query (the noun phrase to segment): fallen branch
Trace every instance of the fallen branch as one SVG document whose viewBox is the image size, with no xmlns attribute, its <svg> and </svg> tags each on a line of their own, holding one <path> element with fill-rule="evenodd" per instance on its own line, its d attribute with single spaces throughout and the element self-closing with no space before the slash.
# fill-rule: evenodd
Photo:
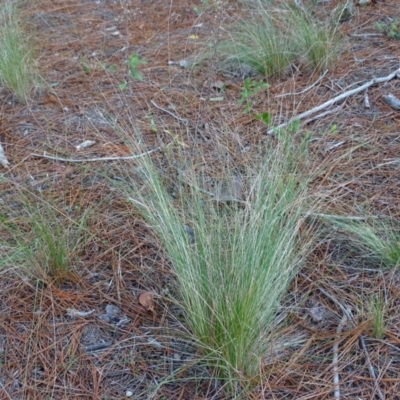
<svg viewBox="0 0 400 400">
<path fill-rule="evenodd" d="M 375 78 L 369 81 L 357 88 L 348 91 L 343 93 L 324 103 L 298 115 L 293 117 L 286 122 L 268 130 L 267 134 L 271 135 L 275 133 L 276 130 L 283 128 L 298 120 L 305 118 L 330 106 L 338 102 L 351 96 L 351 95 L 359 93 L 376 84 L 391 81 L 394 77 L 400 78 L 400 68 L 387 76 L 379 78 Z"/>
<path fill-rule="evenodd" d="M 33 153 L 32 156 L 44 158 L 58 161 L 74 163 L 89 162 L 108 161 L 131 160 L 139 158 L 153 153 L 160 150 L 162 148 L 158 147 L 156 148 L 151 150 L 137 155 L 128 156 L 114 157 L 103 157 L 87 159 L 71 159 L 59 157 L 48 155 L 45 153 L 41 155 L 42 154 L 37 154 Z"/>
</svg>

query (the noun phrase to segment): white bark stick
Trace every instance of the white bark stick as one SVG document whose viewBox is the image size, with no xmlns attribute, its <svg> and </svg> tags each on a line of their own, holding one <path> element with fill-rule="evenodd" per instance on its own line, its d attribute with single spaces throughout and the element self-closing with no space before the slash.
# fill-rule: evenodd
<svg viewBox="0 0 400 400">
<path fill-rule="evenodd" d="M 382 83 L 387 82 L 391 80 L 396 77 L 400 79 L 400 68 L 387 76 L 379 78 L 375 78 L 356 88 L 343 93 L 324 103 L 298 115 L 293 117 L 286 122 L 268 130 L 266 134 L 272 135 L 277 130 L 285 127 L 289 125 L 293 122 L 302 119 L 322 110 L 334 104 L 351 96 L 351 95 L 359 93 L 374 85 L 378 83 Z"/>
</svg>

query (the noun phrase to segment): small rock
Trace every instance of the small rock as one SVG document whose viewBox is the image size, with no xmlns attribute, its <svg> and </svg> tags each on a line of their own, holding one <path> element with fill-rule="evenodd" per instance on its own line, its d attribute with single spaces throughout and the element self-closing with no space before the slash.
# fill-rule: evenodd
<svg viewBox="0 0 400 400">
<path fill-rule="evenodd" d="M 185 60 L 180 60 L 179 62 L 179 66 L 182 68 L 188 68 L 189 66 L 188 62 Z"/>
<path fill-rule="evenodd" d="M 384 95 L 382 96 L 382 100 L 388 105 L 394 109 L 398 111 L 400 111 L 400 100 L 392 94 L 390 93 L 386 95 Z"/>
<path fill-rule="evenodd" d="M 107 314 L 116 315 L 120 313 L 120 309 L 118 307 L 111 305 L 107 305 L 105 308 L 105 313 Z"/>
<path fill-rule="evenodd" d="M 108 323 L 115 323 L 119 322 L 119 318 L 113 315 L 109 314 L 103 314 L 97 317 L 99 318 L 99 319 L 104 321 Z"/>
</svg>

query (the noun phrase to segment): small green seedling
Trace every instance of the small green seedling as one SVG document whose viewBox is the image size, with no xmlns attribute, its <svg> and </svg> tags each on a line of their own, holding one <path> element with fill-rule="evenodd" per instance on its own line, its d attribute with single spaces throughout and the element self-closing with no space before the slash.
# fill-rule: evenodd
<svg viewBox="0 0 400 400">
<path fill-rule="evenodd" d="M 385 332 L 385 324 L 384 320 L 385 314 L 385 305 L 383 300 L 379 297 L 376 296 L 371 299 L 370 310 L 371 315 L 372 319 L 372 334 L 374 338 L 379 339 L 383 339 Z"/>
<path fill-rule="evenodd" d="M 265 112 L 261 114 L 256 114 L 255 117 L 257 120 L 262 121 L 267 127 L 270 123 L 270 114 L 266 112 Z"/>
<path fill-rule="evenodd" d="M 329 129 L 329 132 L 332 134 L 337 133 L 338 128 L 337 124 L 332 124 Z"/>
<path fill-rule="evenodd" d="M 105 71 L 111 72 L 115 72 L 117 69 L 118 68 L 114 65 L 110 65 L 105 68 L 107 70 Z"/>
<path fill-rule="evenodd" d="M 138 72 L 138 66 L 148 64 L 145 60 L 140 58 L 140 56 L 136 53 L 135 53 L 130 56 L 128 63 L 129 65 L 130 75 L 135 79 L 141 81 L 143 80 L 143 76 Z"/>
<path fill-rule="evenodd" d="M 89 64 L 84 61 L 81 61 L 80 63 L 83 71 L 85 74 L 89 74 L 91 70 L 91 68 Z"/>
<path fill-rule="evenodd" d="M 269 84 L 262 81 L 263 80 L 257 81 L 253 81 L 249 78 L 246 78 L 243 83 L 243 86 L 240 93 L 241 96 L 238 102 L 239 105 L 246 104 L 243 112 L 246 113 L 245 114 L 249 112 L 253 104 L 250 99 L 254 95 L 263 89 L 267 89 L 271 86 Z"/>
<path fill-rule="evenodd" d="M 147 115 L 146 118 L 148 118 L 150 121 L 150 127 L 152 131 L 152 132 L 157 133 L 158 131 L 156 123 L 154 117 L 150 114 L 151 115 Z"/>
<path fill-rule="evenodd" d="M 194 13 L 198 16 L 200 16 L 202 14 L 202 10 L 197 6 L 194 6 L 193 9 Z"/>
</svg>

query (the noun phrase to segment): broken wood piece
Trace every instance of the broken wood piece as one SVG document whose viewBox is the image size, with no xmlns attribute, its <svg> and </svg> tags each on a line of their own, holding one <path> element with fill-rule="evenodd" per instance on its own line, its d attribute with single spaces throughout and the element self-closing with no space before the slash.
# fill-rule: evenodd
<svg viewBox="0 0 400 400">
<path fill-rule="evenodd" d="M 0 163 L 4 168 L 8 168 L 9 164 L 9 162 L 6 157 L 1 142 L 0 143 Z"/>
<path fill-rule="evenodd" d="M 368 108 L 369 110 L 370 106 L 370 105 L 368 93 L 369 92 L 365 91 L 364 98 L 364 104 L 365 108 Z"/>
<path fill-rule="evenodd" d="M 383 95 L 382 98 L 383 102 L 390 106 L 392 108 L 398 111 L 400 111 L 400 100 L 392 94 L 390 93 L 386 95 Z"/>
<path fill-rule="evenodd" d="M 87 140 L 78 145 L 76 147 L 77 150 L 81 150 L 92 146 L 95 144 L 96 144 L 96 142 L 91 140 Z"/>
<path fill-rule="evenodd" d="M 86 312 L 81 311 L 71 308 L 67 308 L 67 315 L 73 318 L 77 317 L 81 317 L 84 318 L 94 313 L 95 311 L 94 309 Z"/>
</svg>

